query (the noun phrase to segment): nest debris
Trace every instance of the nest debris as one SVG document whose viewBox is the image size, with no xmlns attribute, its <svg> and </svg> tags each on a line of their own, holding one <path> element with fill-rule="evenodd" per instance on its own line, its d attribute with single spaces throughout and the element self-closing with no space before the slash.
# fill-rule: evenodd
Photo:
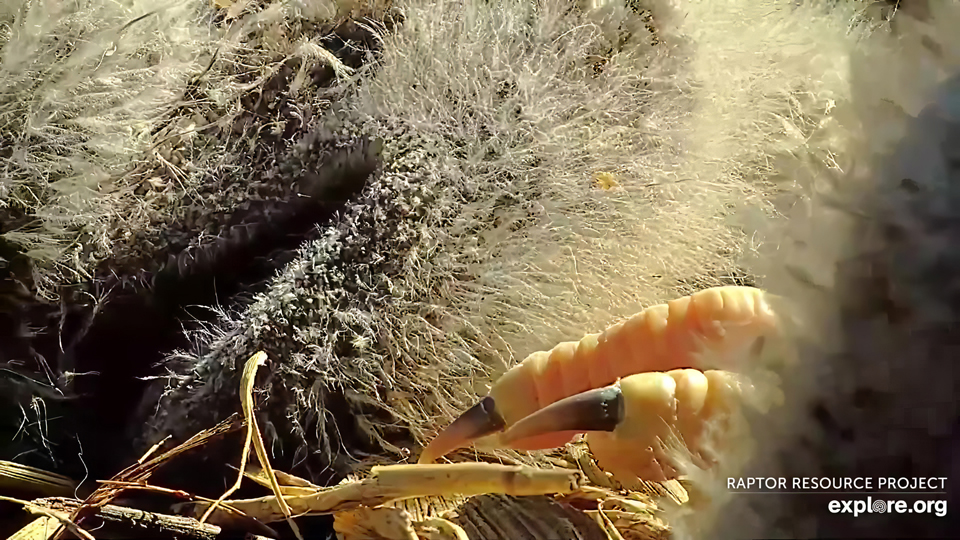
<svg viewBox="0 0 960 540">
<path fill-rule="evenodd" d="M 3 498 L 23 505 L 29 512 L 40 515 L 12 536 L 19 539 L 39 537 L 56 540 L 64 528 L 83 538 L 94 539 L 85 527 L 92 517 L 114 526 L 125 524 L 135 532 L 201 539 L 216 538 L 222 530 L 239 530 L 279 537 L 270 524 L 286 520 L 297 539 L 303 537 L 291 516 L 334 514 L 334 529 L 341 540 L 359 540 L 363 538 L 415 540 L 443 538 L 497 540 L 519 538 L 576 538 L 606 540 L 632 539 L 655 540 L 666 538 L 670 528 L 660 519 L 658 505 L 686 503 L 682 486 L 648 484 L 646 492 L 611 488 L 609 478 L 597 470 L 579 468 L 584 448 L 578 448 L 579 459 L 569 458 L 566 465 L 547 468 L 489 463 L 465 463 L 441 465 L 398 465 L 372 468 L 368 474 L 351 476 L 336 486 L 323 488 L 297 477 L 273 471 L 255 418 L 253 384 L 256 372 L 267 356 L 260 351 L 245 363 L 240 392 L 247 435 L 237 483 L 217 500 L 203 499 L 173 506 L 187 513 L 184 517 L 140 511 L 109 504 L 126 490 L 143 490 L 197 500 L 196 496 L 151 485 L 147 480 L 165 463 L 241 426 L 239 421 L 228 419 L 211 430 L 196 434 L 184 443 L 153 457 L 160 447 L 154 447 L 137 462 L 92 492 L 85 500 L 52 497 L 25 501 Z M 18 467 L 0 477 L 29 488 L 46 490 L 63 488 L 63 480 L 45 472 Z M 246 500 L 227 499 L 245 477 L 272 490 L 274 495 Z M 247 468 L 245 459 L 253 443 L 260 466 Z M 603 478 L 599 482 L 607 487 L 592 485 L 591 478 Z"/>
</svg>

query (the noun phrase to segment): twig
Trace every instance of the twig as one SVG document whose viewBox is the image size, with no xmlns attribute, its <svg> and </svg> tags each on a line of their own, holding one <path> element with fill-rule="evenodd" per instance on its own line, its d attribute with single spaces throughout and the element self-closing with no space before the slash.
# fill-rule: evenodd
<svg viewBox="0 0 960 540">
<path fill-rule="evenodd" d="M 156 486 L 145 483 L 126 482 L 120 481 L 107 480 L 105 481 L 98 481 L 98 483 L 119 488 L 125 491 L 133 491 L 138 490 L 171 495 L 175 497 L 182 498 L 189 500 L 199 500 L 213 502 L 213 500 L 192 494 L 184 491 Z M 228 508 L 228 505 L 223 506 Z"/>
<path fill-rule="evenodd" d="M 304 540 L 297 526 L 292 518 L 292 512 L 284 499 L 283 494 L 269 460 L 261 434 L 258 428 L 253 409 L 254 405 L 252 395 L 255 375 L 258 366 L 266 362 L 267 356 L 265 352 L 261 351 L 249 359 L 245 370 L 243 384 L 241 392 L 242 404 L 246 420 L 251 426 L 251 430 L 255 435 L 253 441 L 257 456 L 263 469 L 271 483 L 271 487 L 285 518 L 298 540 Z"/>
<path fill-rule="evenodd" d="M 184 491 L 150 485 L 145 483 L 134 483 L 114 481 L 98 481 L 101 483 L 116 486 L 126 491 L 131 490 L 140 490 L 166 494 L 191 501 L 200 501 L 212 503 L 216 501 L 212 499 L 188 493 Z M 271 538 L 278 538 L 279 536 L 276 531 L 252 517 L 248 516 L 228 503 L 222 502 L 219 506 L 223 509 L 229 511 L 235 519 L 239 520 L 243 529 L 247 531 L 253 531 L 260 535 Z"/>
<path fill-rule="evenodd" d="M 206 522 L 211 513 L 217 509 L 224 500 L 241 487 L 255 427 L 254 423 L 248 420 L 245 440 L 242 453 L 238 476 L 234 485 L 222 494 L 216 501 L 202 516 L 199 521 L 202 523 Z M 254 376 L 257 368 L 262 361 L 261 352 L 255 355 L 248 360 L 245 366 L 241 381 L 241 400 L 246 401 L 246 397 L 244 393 L 248 384 L 252 388 Z M 244 413 L 246 417 L 246 408 L 244 408 Z"/>
<path fill-rule="evenodd" d="M 150 536 L 165 535 L 172 533 L 178 537 L 186 536 L 203 540 L 213 540 L 220 534 L 221 528 L 214 525 L 201 523 L 192 518 L 148 512 L 114 505 L 105 505 L 98 509 L 93 517 L 97 517 L 115 525 L 133 528 L 147 532 Z M 80 506 L 83 502 L 73 499 L 55 498 L 47 498 L 31 501 L 38 508 L 42 508 L 61 515 L 68 516 Z M 27 508 L 33 513 L 33 509 Z"/>
<path fill-rule="evenodd" d="M 549 494 L 569 494 L 581 488 L 582 476 L 579 471 L 568 469 L 545 470 L 526 466 L 510 466 L 487 463 L 457 463 L 432 465 L 397 465 L 372 468 L 370 477 L 358 482 L 345 483 L 307 495 L 284 496 L 284 501 L 298 515 L 310 515 L 327 514 L 364 506 L 376 506 L 405 499 L 454 495 L 467 496 L 494 493 L 521 496 Z M 266 523 L 278 521 L 285 518 L 279 507 L 278 496 L 268 496 L 255 499 L 226 501 L 242 513 Z M 215 512 L 211 522 L 222 524 L 230 518 Z"/>
<path fill-rule="evenodd" d="M 243 480 L 251 443 L 253 443 L 259 461 L 274 493 L 280 509 L 283 513 L 285 519 L 298 539 L 303 540 L 301 533 L 292 518 L 292 513 L 284 498 L 284 493 L 270 464 L 256 420 L 254 409 L 253 393 L 255 377 L 259 366 L 265 363 L 267 356 L 265 352 L 259 351 L 248 359 L 245 365 L 241 381 L 240 396 L 247 427 L 247 433 L 242 455 L 238 477 L 234 485 L 223 494 L 214 504 L 210 506 L 199 520 L 204 523 L 209 517 L 226 498 L 240 488 Z"/>
<path fill-rule="evenodd" d="M 152 446 L 137 462 L 138 465 L 141 465 L 152 455 L 164 444 L 172 437 L 169 435 L 163 439 Z"/>
</svg>

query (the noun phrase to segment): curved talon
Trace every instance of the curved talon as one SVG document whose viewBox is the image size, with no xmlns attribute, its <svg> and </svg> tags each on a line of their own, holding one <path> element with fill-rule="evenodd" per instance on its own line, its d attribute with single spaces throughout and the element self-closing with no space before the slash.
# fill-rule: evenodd
<svg viewBox="0 0 960 540">
<path fill-rule="evenodd" d="M 524 418 L 506 430 L 499 439 L 508 446 L 517 441 L 550 433 L 564 432 L 583 433 L 593 431 L 613 432 L 625 417 L 624 397 L 618 383 L 617 385 L 591 390 L 560 400 Z"/>
<path fill-rule="evenodd" d="M 467 445 L 481 437 L 502 431 L 506 425 L 505 421 L 496 409 L 495 399 L 490 396 L 486 396 L 479 402 L 461 415 L 425 448 L 418 461 L 421 465 L 432 463 L 438 458 Z"/>
<path fill-rule="evenodd" d="M 577 342 L 563 342 L 549 351 L 535 352 L 501 376 L 488 395 L 458 418 L 423 450 L 419 463 L 429 463 L 454 450 L 474 443 L 517 450 L 540 450 L 561 447 L 578 434 L 586 432 L 588 445 L 600 464 L 616 475 L 630 475 L 647 480 L 665 480 L 679 474 L 667 448 L 679 439 L 694 464 L 706 467 L 718 462 L 715 444 L 731 423 L 743 390 L 736 376 L 725 370 L 794 360 L 794 354 L 781 332 L 780 319 L 769 306 L 766 293 L 753 287 L 716 287 L 649 308 L 597 334 L 589 334 Z"/>
</svg>

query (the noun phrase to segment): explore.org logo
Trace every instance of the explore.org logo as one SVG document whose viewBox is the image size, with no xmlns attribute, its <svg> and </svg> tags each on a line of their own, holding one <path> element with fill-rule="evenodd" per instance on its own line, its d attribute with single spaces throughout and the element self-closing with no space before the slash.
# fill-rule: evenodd
<svg viewBox="0 0 960 540">
<path fill-rule="evenodd" d="M 938 500 L 916 500 L 911 503 L 904 500 L 876 500 L 867 495 L 866 499 L 846 500 L 831 500 L 828 504 L 828 510 L 832 513 L 849 513 L 856 517 L 862 514 L 883 514 L 887 513 L 908 514 L 931 514 L 937 517 L 944 517 L 947 513 L 947 501 L 942 499 Z"/>
</svg>

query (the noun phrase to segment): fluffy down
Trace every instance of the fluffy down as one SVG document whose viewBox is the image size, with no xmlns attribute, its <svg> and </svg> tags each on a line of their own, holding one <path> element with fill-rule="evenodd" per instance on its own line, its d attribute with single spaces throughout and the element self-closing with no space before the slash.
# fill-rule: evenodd
<svg viewBox="0 0 960 540">
<path fill-rule="evenodd" d="M 955 326 L 960 314 L 957 255 L 960 171 L 960 39 L 954 30 L 960 19 L 960 4 L 953 2 L 918 2 L 866 36 L 848 54 L 849 99 L 837 102 L 832 133 L 847 140 L 846 151 L 837 155 L 835 167 L 823 169 L 801 204 L 794 207 L 781 228 L 769 230 L 758 271 L 764 273 L 763 285 L 792 299 L 807 325 L 796 335 L 802 347 L 798 368 L 785 374 L 786 406 L 781 414 L 752 417 L 750 430 L 760 435 L 755 457 L 737 476 L 810 477 L 947 477 L 946 492 L 922 496 L 872 494 L 874 500 L 945 500 L 947 505 L 929 513 L 833 514 L 826 507 L 832 498 L 866 499 L 866 495 L 738 495 L 727 492 L 724 478 L 698 477 L 708 508 L 717 512 L 718 520 L 709 526 L 702 513 L 682 523 L 704 527 L 683 532 L 693 538 L 769 538 L 828 537 L 918 538 L 955 536 L 958 522 L 949 509 L 957 503 L 958 439 L 960 376 L 956 364 L 957 336 Z"/>
</svg>

